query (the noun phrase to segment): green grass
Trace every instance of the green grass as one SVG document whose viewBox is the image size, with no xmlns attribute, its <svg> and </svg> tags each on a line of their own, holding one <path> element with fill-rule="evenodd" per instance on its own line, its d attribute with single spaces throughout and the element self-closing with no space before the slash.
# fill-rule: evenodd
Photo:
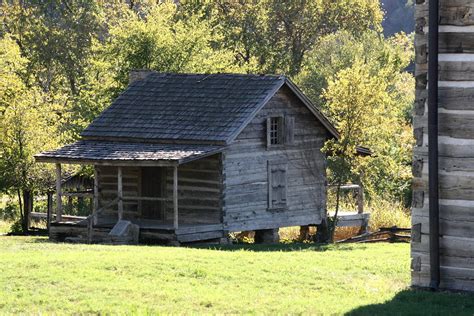
<svg viewBox="0 0 474 316">
<path fill-rule="evenodd" d="M 306 244 L 267 246 L 230 246 L 219 250 L 207 248 L 181 248 L 150 246 L 116 246 L 60 244 L 50 243 L 45 238 L 27 237 L 0 237 L 0 314 L 98 314 L 212 313 L 295 314 L 342 314 L 346 313 L 363 314 L 439 314 L 474 315 L 474 297 L 466 295 L 409 291 L 409 244 L 346 245 L 318 247 Z"/>
</svg>

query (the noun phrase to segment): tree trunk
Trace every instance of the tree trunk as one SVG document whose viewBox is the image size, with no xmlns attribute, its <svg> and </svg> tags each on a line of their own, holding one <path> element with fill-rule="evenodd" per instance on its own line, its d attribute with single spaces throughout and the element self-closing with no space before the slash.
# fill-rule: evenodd
<svg viewBox="0 0 474 316">
<path fill-rule="evenodd" d="M 23 190 L 23 206 L 22 225 L 22 229 L 24 233 L 27 233 L 29 229 L 30 223 L 30 215 L 32 211 L 33 207 L 33 194 L 31 190 Z"/>
<path fill-rule="evenodd" d="M 22 224 L 24 221 L 24 214 L 22 198 L 21 192 L 18 188 L 17 193 L 17 195 L 19 204 L 19 208 L 20 220 Z"/>
<path fill-rule="evenodd" d="M 331 243 L 334 243 L 334 238 L 335 232 L 337 225 L 338 212 L 339 210 L 340 199 L 341 183 L 338 183 L 337 185 L 336 198 L 336 206 L 335 211 L 332 222 L 330 226 L 330 234 L 329 239 Z"/>
</svg>

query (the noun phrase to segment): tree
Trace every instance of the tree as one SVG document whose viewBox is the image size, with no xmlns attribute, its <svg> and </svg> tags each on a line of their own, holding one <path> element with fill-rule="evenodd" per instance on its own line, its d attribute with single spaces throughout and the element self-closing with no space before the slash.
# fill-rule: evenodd
<svg viewBox="0 0 474 316">
<path fill-rule="evenodd" d="M 410 201 L 410 168 L 412 143 L 411 128 L 411 109 L 414 98 L 414 81 L 413 76 L 405 71 L 413 57 L 410 37 L 402 34 L 386 39 L 376 32 L 370 32 L 355 36 L 347 32 L 339 32 L 322 38 L 309 54 L 303 70 L 296 80 L 305 92 L 333 121 L 338 122 L 344 121 L 345 114 L 343 105 L 334 101 L 337 97 L 334 82 L 338 82 L 338 78 L 356 64 L 363 65 L 371 76 L 380 82 L 379 89 L 385 89 L 386 96 L 382 102 L 375 107 L 381 112 L 373 113 L 377 118 L 380 114 L 385 117 L 372 128 L 367 127 L 364 131 L 364 138 L 357 139 L 359 145 L 367 146 L 374 152 L 374 156 L 367 160 L 366 172 L 363 180 L 369 196 L 381 195 L 389 199 L 403 200 L 407 205 Z M 359 79 L 355 77 L 352 81 L 356 87 Z M 364 120 L 375 121 L 371 116 L 366 116 Z M 333 95 L 332 100 L 327 99 L 329 95 Z M 343 124 L 339 129 L 345 129 Z"/>
<path fill-rule="evenodd" d="M 321 0 L 311 1 L 301 0 L 286 2 L 275 0 L 265 0 L 261 1 L 226 1 L 204 2 L 197 4 L 193 1 L 183 1 L 180 10 L 184 12 L 185 19 L 196 12 L 206 12 L 202 17 L 211 23 L 223 36 L 222 46 L 231 50 L 235 56 L 235 62 L 240 65 L 245 64 L 256 65 L 258 71 L 265 73 L 284 73 L 292 77 L 298 74 L 307 54 L 321 37 L 339 30 L 347 30 L 357 34 L 370 29 L 381 30 L 381 25 L 383 14 L 378 0 L 363 0 L 359 1 L 341 0 Z"/>
<path fill-rule="evenodd" d="M 239 72 L 239 68 L 233 65 L 233 56 L 230 51 L 223 49 L 215 49 L 215 43 L 223 39 L 208 24 L 197 17 L 192 16 L 185 20 L 175 20 L 177 9 L 176 4 L 164 3 L 154 7 L 143 17 L 135 13 L 131 14 L 128 19 L 120 21 L 117 25 L 111 27 L 108 38 L 103 44 L 99 44 L 98 55 L 104 57 L 100 60 L 108 65 L 107 72 L 113 76 L 117 84 L 117 90 L 121 90 L 128 81 L 128 75 L 131 69 L 149 69 L 161 72 L 196 72 L 207 73 L 229 71 Z"/>
<path fill-rule="evenodd" d="M 378 136 L 378 129 L 384 118 L 384 105 L 387 101 L 388 96 L 386 91 L 387 83 L 380 78 L 372 75 L 370 67 L 358 60 L 352 67 L 339 72 L 336 79 L 330 82 L 325 93 L 328 104 L 328 112 L 335 122 L 340 134 L 339 141 L 331 140 L 326 144 L 325 149 L 329 154 L 328 165 L 330 172 L 330 180 L 336 187 L 336 208 L 330 229 L 330 240 L 333 241 L 339 208 L 341 186 L 347 182 L 354 181 L 363 165 L 362 159 L 357 156 L 356 149 L 359 144 L 371 145 Z"/>
<path fill-rule="evenodd" d="M 19 56 L 20 49 L 11 38 L 7 37 L 0 40 L 0 63 L 4 66 L 0 72 L 0 82 L 4 83 L 0 88 L 0 99 L 3 106 L 3 111 L 1 116 L 0 143 L 0 191 L 14 193 L 18 196 L 23 231 L 28 231 L 28 216 L 33 204 L 33 193 L 41 184 L 48 183 L 51 174 L 48 169 L 35 163 L 33 155 L 39 152 L 56 146 L 56 123 L 57 119 L 48 102 L 45 102 L 46 95 L 39 89 L 27 87 L 19 77 L 18 73 L 24 72 L 27 61 Z"/>
<path fill-rule="evenodd" d="M 78 1 L 65 1 L 53 0 L 48 2 L 36 1 L 30 1 L 6 2 L 1 5 L 3 26 L 0 34 L 9 34 L 16 42 L 20 48 L 22 55 L 27 58 L 27 73 L 33 75 L 22 78 L 28 86 L 38 85 L 45 92 L 57 92 L 62 89 L 73 96 L 77 95 L 84 78 L 84 69 L 89 60 L 93 39 L 98 36 L 101 26 L 98 11 L 99 7 L 94 0 Z"/>
</svg>

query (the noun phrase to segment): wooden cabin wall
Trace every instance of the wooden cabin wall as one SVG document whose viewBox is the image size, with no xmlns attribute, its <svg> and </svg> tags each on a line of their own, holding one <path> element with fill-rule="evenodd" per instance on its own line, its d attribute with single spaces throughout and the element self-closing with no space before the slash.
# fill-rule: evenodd
<svg viewBox="0 0 474 316">
<path fill-rule="evenodd" d="M 474 291 L 474 113 L 474 18 L 472 14 L 474 2 L 469 0 L 440 0 L 439 50 L 439 156 L 440 206 L 441 288 Z M 416 286 L 428 287 L 430 278 L 429 251 L 428 159 L 427 110 L 427 55 L 428 1 L 416 1 L 416 36 L 415 40 L 416 60 L 416 101 L 414 111 L 414 123 L 416 143 L 414 154 L 413 173 L 414 177 L 412 214 L 413 230 L 411 254 L 412 260 L 412 284 Z"/>
<path fill-rule="evenodd" d="M 327 133 L 324 127 L 314 116 L 288 88 L 284 87 L 273 97 L 223 154 L 224 200 L 223 210 L 224 214 L 224 228 L 229 231 L 239 231 L 278 228 L 279 227 L 318 224 L 325 215 L 326 205 L 326 162 L 325 157 L 320 151 L 327 137 Z M 268 162 L 275 163 L 283 163 L 287 169 L 287 210 L 269 210 L 268 196 L 269 186 Z M 267 116 L 283 115 L 294 117 L 294 138 L 291 144 L 285 145 L 278 149 L 267 149 Z"/>
<path fill-rule="evenodd" d="M 95 166 L 98 175 L 99 191 L 99 207 L 106 205 L 117 197 L 117 167 L 109 166 Z M 122 167 L 123 187 L 123 196 L 139 196 L 139 181 L 140 169 L 137 167 Z M 118 212 L 117 205 L 112 206 L 98 216 L 98 224 L 103 223 L 110 223 L 118 221 Z M 139 217 L 138 210 L 138 201 L 124 201 L 124 219 L 133 219 Z"/>
<path fill-rule="evenodd" d="M 212 224 L 221 223 L 222 219 L 221 196 L 222 181 L 221 176 L 222 171 L 220 154 L 217 154 L 178 166 L 178 221 L 182 224 Z M 170 167 L 167 171 L 167 196 L 172 198 L 173 190 L 173 171 Z M 165 216 L 167 221 L 173 223 L 173 206 L 170 201 L 167 205 Z"/>
</svg>

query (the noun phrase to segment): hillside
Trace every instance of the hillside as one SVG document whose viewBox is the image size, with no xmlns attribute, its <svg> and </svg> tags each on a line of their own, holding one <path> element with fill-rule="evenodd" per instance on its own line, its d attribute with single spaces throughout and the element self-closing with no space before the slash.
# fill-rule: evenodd
<svg viewBox="0 0 474 316">
<path fill-rule="evenodd" d="M 414 26 L 415 22 L 414 17 L 414 4 L 413 0 L 381 0 L 383 8 L 386 13 L 385 18 L 383 24 L 385 37 L 402 31 L 406 33 L 412 33 L 414 30 Z"/>
</svg>

